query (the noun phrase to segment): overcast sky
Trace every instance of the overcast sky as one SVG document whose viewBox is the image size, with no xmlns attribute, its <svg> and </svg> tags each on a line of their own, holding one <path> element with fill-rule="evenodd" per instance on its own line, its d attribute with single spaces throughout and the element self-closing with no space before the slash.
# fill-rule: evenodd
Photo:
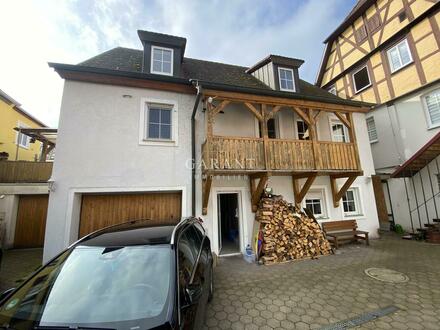
<svg viewBox="0 0 440 330">
<path fill-rule="evenodd" d="M 284 1 L 250 0 L 219 0 L 215 1 L 203 0 L 158 0 L 154 1 L 130 0 L 51 0 L 22 1 L 18 0 L 0 0 L 0 88 L 21 103 L 25 109 L 50 126 L 57 127 L 62 94 L 63 80 L 47 66 L 47 62 L 55 62 L 75 64 L 113 47 L 120 46 L 140 49 L 141 45 L 136 32 L 141 29 L 187 37 L 186 56 L 196 58 L 249 66 L 270 54 L 275 54 L 304 59 L 305 63 L 300 70 L 301 77 L 310 82 L 314 82 L 323 50 L 323 41 L 343 19 L 357 0 L 289 0 Z"/>
</svg>

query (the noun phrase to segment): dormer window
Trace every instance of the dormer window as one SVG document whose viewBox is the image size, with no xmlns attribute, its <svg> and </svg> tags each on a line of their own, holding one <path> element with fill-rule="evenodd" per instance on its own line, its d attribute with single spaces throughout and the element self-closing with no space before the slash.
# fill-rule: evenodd
<svg viewBox="0 0 440 330">
<path fill-rule="evenodd" d="M 295 92 L 294 77 L 293 70 L 291 69 L 278 67 L 280 90 L 284 91 Z"/>
<path fill-rule="evenodd" d="M 151 73 L 157 74 L 168 75 L 173 76 L 173 49 L 154 46 L 152 46 L 151 55 Z"/>
</svg>

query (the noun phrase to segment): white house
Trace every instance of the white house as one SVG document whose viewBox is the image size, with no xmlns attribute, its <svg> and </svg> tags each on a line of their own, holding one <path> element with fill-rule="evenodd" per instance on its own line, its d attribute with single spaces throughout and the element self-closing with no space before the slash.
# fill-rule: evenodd
<svg viewBox="0 0 440 330">
<path fill-rule="evenodd" d="M 298 78 L 301 60 L 271 55 L 250 68 L 184 57 L 186 38 L 138 30 L 143 50 L 115 48 L 77 65 L 50 64 L 65 80 L 57 143 L 57 156 L 54 164 L 47 222 L 44 261 L 48 259 L 80 237 L 103 226 L 138 218 L 150 218 L 155 223 L 175 223 L 182 217 L 193 215 L 202 217 L 216 254 L 241 253 L 252 240 L 255 207 L 265 186 L 272 187 L 274 194 L 281 194 L 290 201 L 312 209 L 319 221 L 347 219 L 357 219 L 360 229 L 369 231 L 373 237 L 377 234 L 378 222 L 371 179 L 374 169 L 365 119 L 370 104 L 342 99 Z"/>
</svg>

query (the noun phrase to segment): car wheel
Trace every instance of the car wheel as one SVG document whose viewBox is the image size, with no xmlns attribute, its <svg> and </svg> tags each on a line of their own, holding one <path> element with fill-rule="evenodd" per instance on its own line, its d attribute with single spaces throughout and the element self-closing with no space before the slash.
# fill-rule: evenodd
<svg viewBox="0 0 440 330">
<path fill-rule="evenodd" d="M 214 289 L 213 276 L 213 268 L 211 265 L 210 280 L 210 285 L 209 289 L 208 302 L 211 302 L 213 298 Z"/>
</svg>

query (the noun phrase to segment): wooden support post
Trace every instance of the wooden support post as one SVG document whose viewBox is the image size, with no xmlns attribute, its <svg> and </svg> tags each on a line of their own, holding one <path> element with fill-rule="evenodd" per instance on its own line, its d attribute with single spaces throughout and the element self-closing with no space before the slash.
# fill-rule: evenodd
<svg viewBox="0 0 440 330">
<path fill-rule="evenodd" d="M 258 184 L 255 190 L 251 191 L 251 199 L 252 211 L 255 212 L 256 212 L 259 200 L 260 200 L 262 194 L 268 180 L 269 175 L 266 172 L 260 179 Z"/>
<path fill-rule="evenodd" d="M 39 161 L 46 161 L 46 159 L 48 152 L 48 145 L 47 141 L 44 141 L 42 145 L 42 148 Z"/>
<path fill-rule="evenodd" d="M 248 102 L 246 102 L 244 103 L 247 108 L 248 109 L 254 114 L 259 121 L 261 123 L 263 120 L 262 114 L 254 107 L 254 105 Z"/>
<path fill-rule="evenodd" d="M 209 198 L 212 182 L 212 175 L 207 175 L 206 179 L 202 180 L 202 215 L 206 215 L 207 213 L 207 209 Z"/>
<path fill-rule="evenodd" d="M 353 114 L 350 112 L 346 114 L 347 120 L 348 121 L 350 126 L 349 129 L 349 138 L 351 143 L 353 143 L 355 151 L 355 153 L 357 168 L 359 170 L 361 170 L 361 166 L 360 162 L 359 153 L 356 136 L 355 129 L 355 127 L 353 119 Z"/>
<path fill-rule="evenodd" d="M 261 104 L 261 112 L 263 120 L 261 124 L 261 129 L 263 136 L 264 160 L 265 158 L 265 167 L 266 171 L 271 169 L 270 163 L 269 150 L 269 142 L 267 124 L 268 117 L 267 110 L 267 105 L 265 104 Z"/>
<path fill-rule="evenodd" d="M 337 118 L 349 129 L 351 128 L 351 124 L 345 115 L 339 112 L 335 111 L 334 113 Z"/>
<path fill-rule="evenodd" d="M 301 204 L 301 203 L 310 188 L 314 181 L 317 175 L 317 173 L 315 172 L 306 177 L 307 179 L 305 183 L 301 189 L 300 190 L 299 180 L 301 177 L 293 175 L 292 174 L 293 191 L 294 189 L 295 204 L 299 209 Z"/>
<path fill-rule="evenodd" d="M 322 164 L 321 155 L 318 149 L 317 140 L 316 127 L 316 123 L 315 121 L 311 110 L 309 110 L 308 115 L 308 122 L 309 138 L 312 144 L 312 148 L 314 160 L 314 169 L 318 170 L 322 168 Z"/>
<path fill-rule="evenodd" d="M 333 204 L 335 208 L 339 207 L 340 203 L 340 200 L 346 192 L 350 187 L 357 177 L 357 175 L 351 175 L 353 176 L 348 176 L 346 181 L 343 185 L 340 190 L 338 190 L 336 181 L 338 179 L 334 176 L 330 176 L 331 190 L 332 190 Z"/>
</svg>

